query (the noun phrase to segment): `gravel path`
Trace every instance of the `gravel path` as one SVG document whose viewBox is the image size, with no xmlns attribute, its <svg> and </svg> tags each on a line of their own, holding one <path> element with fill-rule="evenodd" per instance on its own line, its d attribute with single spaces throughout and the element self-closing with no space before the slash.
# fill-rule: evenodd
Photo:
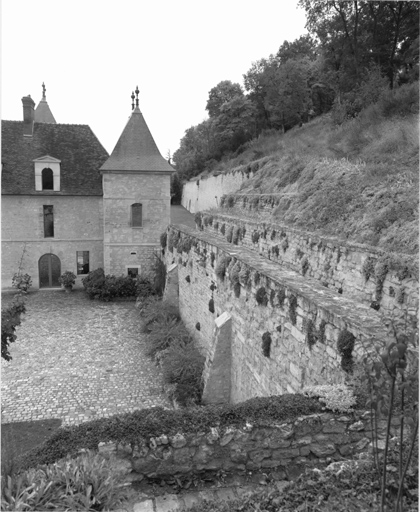
<svg viewBox="0 0 420 512">
<path fill-rule="evenodd" d="M 170 406 L 163 393 L 161 372 L 145 354 L 144 335 L 140 333 L 140 318 L 133 302 L 106 303 L 89 300 L 81 290 L 68 294 L 61 290 L 32 292 L 28 295 L 27 312 L 23 317 L 24 321 L 17 331 L 17 341 L 11 345 L 12 362 L 1 361 L 2 379 L 1 386 L 2 408 L 2 423 L 55 418 L 61 418 L 64 424 L 76 424 L 92 419 L 154 406 Z M 5 303 L 10 298 L 5 295 Z"/>
</svg>

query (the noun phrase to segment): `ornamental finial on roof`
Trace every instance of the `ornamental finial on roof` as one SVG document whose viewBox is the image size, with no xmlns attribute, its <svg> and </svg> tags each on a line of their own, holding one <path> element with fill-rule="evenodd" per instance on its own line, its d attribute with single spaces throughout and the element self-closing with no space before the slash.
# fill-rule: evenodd
<svg viewBox="0 0 420 512">
<path fill-rule="evenodd" d="M 136 87 L 136 91 L 135 89 L 136 97 L 136 106 L 138 109 L 139 105 L 139 101 L 138 98 L 139 90 L 137 85 Z"/>
<path fill-rule="evenodd" d="M 42 85 L 43 90 L 43 94 L 42 99 L 45 100 L 46 100 L 46 88 L 44 82 Z"/>
<path fill-rule="evenodd" d="M 132 110 L 134 110 L 134 100 L 135 96 L 133 91 L 131 96 L 132 102 Z"/>
</svg>

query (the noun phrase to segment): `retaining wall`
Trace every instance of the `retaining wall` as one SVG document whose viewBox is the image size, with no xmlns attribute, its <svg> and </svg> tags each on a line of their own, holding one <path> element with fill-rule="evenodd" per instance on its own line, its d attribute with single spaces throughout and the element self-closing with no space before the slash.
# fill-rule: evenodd
<svg viewBox="0 0 420 512">
<path fill-rule="evenodd" d="M 391 255 L 379 249 L 360 244 L 344 242 L 341 240 L 317 235 L 280 224 L 275 224 L 257 220 L 253 221 L 227 214 L 203 213 L 202 226 L 205 232 L 218 235 L 231 242 L 233 246 L 238 248 L 245 247 L 279 264 L 288 266 L 302 275 L 316 279 L 321 282 L 323 286 L 378 310 L 390 318 L 404 320 L 406 315 L 415 320 L 418 316 L 418 262 L 409 255 Z M 395 262 L 399 262 L 399 269 L 389 269 Z"/>
<path fill-rule="evenodd" d="M 337 347 L 339 336 L 349 332 L 354 338 L 353 358 L 359 359 L 387 337 L 378 312 L 343 296 L 332 292 L 315 279 L 304 277 L 244 248 L 235 247 L 213 235 L 182 226 L 170 226 L 168 236 L 168 246 L 165 251 L 166 265 L 177 264 L 178 269 L 179 305 L 182 319 L 201 347 L 209 361 L 217 351 L 214 347 L 216 320 L 223 312 L 229 313 L 231 320 L 231 368 L 225 368 L 231 375 L 230 396 L 224 396 L 224 402 L 238 402 L 257 396 L 266 396 L 298 392 L 306 385 L 342 383 L 346 380 L 345 360 Z M 229 255 L 231 259 L 224 278 L 217 277 L 216 270 L 221 259 Z M 238 281 L 232 281 L 239 267 L 233 268 L 238 263 L 241 268 Z M 270 346 L 268 356 L 263 341 L 264 335 Z M 221 358 L 220 364 L 227 364 L 227 358 Z M 171 247 L 178 236 L 176 247 Z M 256 300 L 259 292 L 261 301 Z"/>
<path fill-rule="evenodd" d="M 115 454 L 121 459 L 128 461 L 127 472 L 131 472 L 131 481 L 145 478 L 162 478 L 201 473 L 207 471 L 216 472 L 220 470 L 238 472 L 261 470 L 268 471 L 275 470 L 277 479 L 292 479 L 309 467 L 319 467 L 330 462 L 353 456 L 367 449 L 371 439 L 370 413 L 332 414 L 324 413 L 305 416 L 278 425 L 268 423 L 263 426 L 255 426 L 248 424 L 243 428 L 231 427 L 221 433 L 217 428 L 193 434 L 185 434 L 179 433 L 173 436 L 162 435 L 156 438 L 142 439 L 135 445 L 127 444 L 101 443 L 98 448 L 102 454 Z M 393 436 L 397 434 L 395 422 L 391 429 Z M 380 425 L 380 432 L 386 425 Z"/>
</svg>

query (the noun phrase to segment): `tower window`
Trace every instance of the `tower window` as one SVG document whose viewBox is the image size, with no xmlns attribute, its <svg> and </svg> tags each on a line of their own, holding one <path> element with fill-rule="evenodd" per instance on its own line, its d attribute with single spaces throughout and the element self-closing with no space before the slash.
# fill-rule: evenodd
<svg viewBox="0 0 420 512">
<path fill-rule="evenodd" d="M 142 204 L 138 203 L 135 203 L 131 205 L 131 227 L 142 227 Z"/>
<path fill-rule="evenodd" d="M 44 205 L 43 208 L 44 230 L 44 237 L 54 237 L 54 219 L 53 206 L 51 205 Z"/>
<path fill-rule="evenodd" d="M 49 168 L 44 168 L 42 171 L 42 190 L 54 190 L 54 188 L 53 171 Z"/>
</svg>

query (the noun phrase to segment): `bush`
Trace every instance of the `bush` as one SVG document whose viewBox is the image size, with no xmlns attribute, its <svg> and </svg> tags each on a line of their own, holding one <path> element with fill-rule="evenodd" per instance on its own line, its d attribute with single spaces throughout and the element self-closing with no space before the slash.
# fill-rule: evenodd
<svg viewBox="0 0 420 512">
<path fill-rule="evenodd" d="M 20 291 L 27 292 L 31 286 L 32 284 L 31 276 L 27 273 L 23 274 L 19 272 L 13 275 L 12 282 L 12 287 L 16 288 Z"/>
<path fill-rule="evenodd" d="M 9 352 L 9 344 L 15 341 L 17 337 L 15 333 L 17 328 L 21 323 L 21 315 L 26 312 L 25 297 L 21 294 L 15 294 L 11 303 L 2 308 L 1 315 L 1 354 L 2 358 L 9 362 L 12 358 Z"/>
<path fill-rule="evenodd" d="M 115 469 L 109 461 L 99 454 L 88 452 L 73 459 L 67 457 L 54 464 L 38 466 L 37 468 L 27 470 L 17 475 L 10 475 L 2 478 L 1 500 L 2 504 L 1 509 L 9 511 L 26 510 L 104 510 L 116 509 L 122 502 L 125 493 L 121 488 L 124 481 L 124 473 Z"/>
<path fill-rule="evenodd" d="M 143 320 L 143 332 L 149 332 L 151 324 L 165 320 L 180 319 L 180 314 L 177 307 L 165 301 L 162 301 L 158 296 L 149 296 L 144 302 L 139 312 Z"/>
<path fill-rule="evenodd" d="M 166 281 L 166 266 L 163 260 L 161 259 L 155 253 L 153 263 L 151 268 L 153 276 L 153 285 L 149 280 L 139 276 L 136 283 L 137 296 L 145 298 L 155 294 L 162 296 L 165 289 Z"/>
<path fill-rule="evenodd" d="M 121 276 L 105 275 L 103 269 L 99 268 L 89 273 L 82 281 L 85 291 L 90 299 L 98 299 L 104 301 L 111 301 L 115 298 L 132 297 L 138 296 L 143 297 L 147 297 L 156 293 L 156 288 L 146 276 L 139 276 L 135 279 L 129 276 Z M 156 269 L 159 264 L 155 262 L 154 264 Z M 156 278 L 156 284 L 158 284 L 158 278 Z"/>
<path fill-rule="evenodd" d="M 183 324 L 182 324 L 178 318 L 162 317 L 152 323 L 148 323 L 148 330 L 149 334 L 146 339 L 147 345 L 146 351 L 147 355 L 154 358 L 158 355 L 158 353 L 166 349 L 171 345 L 175 343 L 188 343 L 191 339 L 190 335 Z"/>
</svg>

